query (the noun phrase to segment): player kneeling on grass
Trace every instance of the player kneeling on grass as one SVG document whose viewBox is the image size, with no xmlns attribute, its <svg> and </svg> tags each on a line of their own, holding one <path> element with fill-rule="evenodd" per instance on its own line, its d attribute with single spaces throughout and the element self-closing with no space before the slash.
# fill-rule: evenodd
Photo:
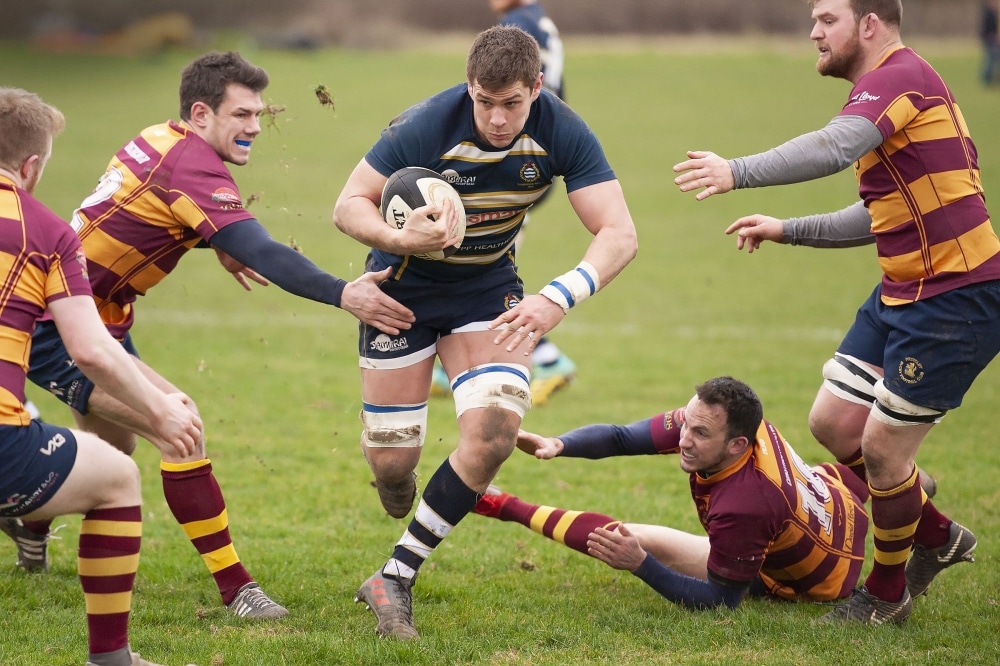
<svg viewBox="0 0 1000 666">
<path fill-rule="evenodd" d="M 64 115 L 33 94 L 16 88 L 0 88 L 0 247 L 6 291 L 0 311 L 0 325 L 6 342 L 0 346 L 0 492 L 0 513 L 7 531 L 21 526 L 20 519 L 47 520 L 70 513 L 83 513 L 77 563 L 87 609 L 89 636 L 89 666 L 154 666 L 131 651 L 127 637 L 132 591 L 138 565 L 142 527 L 140 479 L 136 463 L 95 435 L 32 420 L 23 403 L 31 331 L 48 308 L 59 332 L 80 369 L 105 390 L 144 417 L 159 445 L 180 455 L 193 453 L 202 434 L 200 418 L 189 408 L 190 400 L 181 393 L 164 393 L 147 380 L 103 326 L 92 297 L 80 241 L 69 225 L 31 196 L 51 153 L 52 137 L 64 128 Z"/>
<path fill-rule="evenodd" d="M 869 494 L 865 484 L 840 463 L 810 467 L 803 462 L 773 424 L 763 419 L 763 410 L 757 395 L 748 385 L 729 377 L 718 377 L 700 384 L 688 405 L 629 425 L 588 425 L 554 438 L 520 431 L 517 446 L 543 460 L 558 456 L 596 459 L 621 455 L 679 454 L 681 470 L 689 473 L 693 498 L 707 536 L 693 535 L 663 526 L 626 523 L 606 515 L 534 505 L 492 487 L 476 506 L 475 513 L 518 523 L 621 570 L 630 571 L 670 601 L 692 608 L 736 607 L 747 594 L 799 601 L 828 601 L 849 596 L 858 579 L 863 562 L 868 516 L 863 508 Z"/>
</svg>

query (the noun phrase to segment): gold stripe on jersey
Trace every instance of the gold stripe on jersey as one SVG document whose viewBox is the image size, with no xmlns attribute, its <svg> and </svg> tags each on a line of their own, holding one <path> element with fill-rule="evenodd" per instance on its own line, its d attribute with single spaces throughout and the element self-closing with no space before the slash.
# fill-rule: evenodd
<svg viewBox="0 0 1000 666">
<path fill-rule="evenodd" d="M 876 220 L 873 216 L 873 231 L 878 232 L 890 230 L 902 224 L 908 223 L 939 208 L 963 199 L 969 196 L 970 190 L 977 187 L 976 182 L 966 170 L 927 174 L 909 184 L 898 183 L 900 188 L 871 203 L 871 206 L 877 207 L 880 214 Z M 917 207 L 915 211 L 910 208 L 911 203 Z"/>
<path fill-rule="evenodd" d="M 503 151 L 485 151 L 479 148 L 472 141 L 464 141 L 445 152 L 439 159 L 469 162 L 488 163 L 500 162 L 509 155 L 533 155 L 544 156 L 548 155 L 547 151 L 528 135 L 521 135 L 510 149 Z"/>
<path fill-rule="evenodd" d="M 493 209 L 497 207 L 522 205 L 527 206 L 533 204 L 544 195 L 549 188 L 549 184 L 544 187 L 534 190 L 521 192 L 507 191 L 495 191 L 471 195 L 462 195 L 463 205 L 467 211 L 474 211 L 480 209 Z"/>
<path fill-rule="evenodd" d="M 927 250 L 930 254 L 930 261 L 934 273 L 955 272 L 967 272 L 976 268 L 994 256 L 992 251 L 996 243 L 996 237 L 990 221 L 989 220 L 957 238 L 930 246 Z M 916 250 L 909 253 L 879 257 L 880 266 L 887 275 L 894 275 L 911 272 L 913 266 L 921 265 L 925 258 L 925 250 Z"/>
<path fill-rule="evenodd" d="M 28 367 L 28 361 L 30 350 L 30 343 L 31 337 L 30 333 L 6 326 L 0 326 L 0 358 L 10 362 L 18 362 L 26 371 Z"/>
<path fill-rule="evenodd" d="M 932 140 L 956 138 L 956 125 L 961 125 L 949 109 L 950 105 L 947 101 L 942 99 L 942 104 L 926 109 L 917 115 L 917 111 L 907 97 L 903 117 L 915 118 L 906 125 L 906 131 L 892 136 L 882 146 L 891 155 L 896 151 L 908 145 Z M 894 112 L 889 115 L 895 116 Z M 897 122 L 896 127 L 900 126 Z"/>
<path fill-rule="evenodd" d="M 23 215 L 19 197 L 17 193 L 16 189 L 0 189 L 0 218 L 15 220 L 23 220 Z M 24 234 L 22 229 L 22 239 Z"/>
</svg>

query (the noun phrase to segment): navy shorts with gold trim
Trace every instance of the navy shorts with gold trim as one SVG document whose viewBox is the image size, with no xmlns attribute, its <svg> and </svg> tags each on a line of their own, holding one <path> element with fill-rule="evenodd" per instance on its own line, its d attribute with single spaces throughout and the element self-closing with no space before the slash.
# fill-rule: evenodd
<svg viewBox="0 0 1000 666">
<path fill-rule="evenodd" d="M 837 351 L 883 368 L 886 386 L 892 392 L 919 406 L 944 411 L 958 407 L 975 379 L 1000 351 L 1000 279 L 961 287 L 930 298 L 902 305 L 888 306 L 881 302 L 881 283 L 858 310 L 855 321 Z"/>
</svg>

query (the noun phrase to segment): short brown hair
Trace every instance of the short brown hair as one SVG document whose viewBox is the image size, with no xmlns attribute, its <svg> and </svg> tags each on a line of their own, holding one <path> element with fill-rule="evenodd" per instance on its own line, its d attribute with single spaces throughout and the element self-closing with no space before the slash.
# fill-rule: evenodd
<svg viewBox="0 0 1000 666">
<path fill-rule="evenodd" d="M 179 92 L 180 102 L 180 119 L 189 121 L 192 104 L 203 101 L 209 107 L 216 112 L 224 99 L 228 85 L 235 83 L 246 87 L 255 92 L 259 93 L 267 87 L 269 79 L 265 70 L 250 63 L 237 52 L 211 52 L 200 57 L 188 64 L 182 72 Z"/>
<path fill-rule="evenodd" d="M 470 84 L 477 83 L 485 89 L 490 91 L 501 90 L 517 83 L 522 83 L 530 87 L 536 82 L 541 71 L 541 59 L 538 45 L 534 38 L 519 28 L 507 25 L 497 25 L 480 33 L 472 45 L 468 54 L 466 71 L 467 79 Z"/>
<path fill-rule="evenodd" d="M 868 14 L 873 13 L 884 23 L 900 27 L 902 16 L 902 0 L 849 0 L 849 5 L 857 21 L 859 21 Z M 817 0 L 809 0 L 808 5 L 814 8 Z"/>
<path fill-rule="evenodd" d="M 65 117 L 59 110 L 43 101 L 38 95 L 19 88 L 0 87 L 0 167 L 14 171 L 19 170 L 26 160 L 35 155 L 46 157 L 50 139 L 60 133 L 65 127 Z"/>
<path fill-rule="evenodd" d="M 696 387 L 696 394 L 699 400 L 708 405 L 721 405 L 727 416 L 727 434 L 729 439 L 741 436 L 747 437 L 751 443 L 756 440 L 756 434 L 763 417 L 763 409 L 759 397 L 747 384 L 728 376 L 710 379 Z"/>
</svg>

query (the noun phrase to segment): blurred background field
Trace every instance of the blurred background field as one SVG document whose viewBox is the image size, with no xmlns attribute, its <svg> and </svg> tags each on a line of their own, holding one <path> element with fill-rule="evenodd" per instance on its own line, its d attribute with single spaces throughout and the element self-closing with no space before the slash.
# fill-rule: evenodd
<svg viewBox="0 0 1000 666">
<path fill-rule="evenodd" d="M 143 443 L 135 457 L 143 469 L 146 523 L 133 620 L 133 648 L 165 664 L 419 664 L 872 663 L 997 663 L 1000 497 L 996 487 L 996 407 L 1000 398 L 1000 367 L 988 368 L 960 408 L 931 433 L 919 459 L 939 480 L 939 505 L 978 533 L 977 563 L 944 573 L 906 625 L 873 631 L 813 625 L 823 608 L 752 602 L 733 612 L 690 613 L 662 601 L 639 581 L 510 524 L 469 516 L 427 563 L 414 593 L 420 643 L 402 645 L 376 640 L 372 616 L 351 603 L 354 590 L 385 557 L 406 524 L 383 515 L 357 443 L 360 430 L 355 327 L 347 314 L 292 297 L 273 287 L 246 293 L 216 264 L 213 252 L 191 252 L 174 275 L 138 302 L 135 338 L 143 357 L 197 400 L 205 420 L 211 457 L 227 499 L 235 544 L 251 572 L 293 615 L 279 624 L 245 625 L 222 609 L 213 584 L 161 499 L 155 450 Z M 567 99 L 593 127 L 622 183 L 641 239 L 638 258 L 601 295 L 573 311 L 552 335 L 580 367 L 574 385 L 525 417 L 525 428 L 553 435 L 590 421 L 629 422 L 687 402 L 696 383 L 721 373 L 737 376 L 758 389 L 768 414 L 809 463 L 827 459 L 806 428 L 806 415 L 820 380 L 820 370 L 880 275 L 872 248 L 831 251 L 771 246 L 747 257 L 721 232 L 731 220 L 754 211 L 784 216 L 837 209 L 857 198 L 852 173 L 785 188 L 739 192 L 701 202 L 676 191 L 671 168 L 690 149 L 710 149 L 728 157 L 755 152 L 824 124 L 842 106 L 850 84 L 820 78 L 813 69 L 815 53 L 804 33 L 797 37 L 567 37 Z M 217 33 L 205 47 L 238 48 L 272 75 L 264 102 L 285 108 L 266 126 L 248 166 L 233 169 L 245 200 L 277 239 L 296 243 L 321 266 L 349 280 L 361 272 L 366 250 L 332 227 L 331 207 L 348 174 L 390 119 L 408 105 L 463 79 L 465 51 L 474 34 L 457 32 L 419 48 L 275 50 L 237 33 Z M 113 152 L 145 126 L 177 117 L 177 74 L 200 49 L 170 48 L 138 57 L 42 52 L 22 42 L 0 43 L 0 84 L 32 89 L 65 112 L 68 123 L 36 195 L 66 218 L 92 188 Z M 532 501 L 699 531 L 686 480 L 673 459 L 538 462 L 517 451 L 498 476 L 499 485 Z M 82 601 L 75 575 L 76 518 L 69 518 L 53 547 L 53 572 L 31 579 L 13 569 L 14 547 L 0 543 L 0 664 L 15 666 L 79 663 L 86 644 Z M 1000 192 L 999 92 L 978 85 L 976 43 L 921 35 L 910 40 L 952 84 L 977 144 L 988 202 Z M 554 196 L 534 215 L 520 262 L 528 290 L 575 265 L 589 239 L 562 196 Z M 418 471 L 425 479 L 453 448 L 456 432 L 450 400 L 433 400 L 428 441 Z M 31 387 L 46 420 L 70 423 L 62 404 Z M 321 105 L 313 92 L 321 84 L 330 89 L 336 108 Z"/>
</svg>

